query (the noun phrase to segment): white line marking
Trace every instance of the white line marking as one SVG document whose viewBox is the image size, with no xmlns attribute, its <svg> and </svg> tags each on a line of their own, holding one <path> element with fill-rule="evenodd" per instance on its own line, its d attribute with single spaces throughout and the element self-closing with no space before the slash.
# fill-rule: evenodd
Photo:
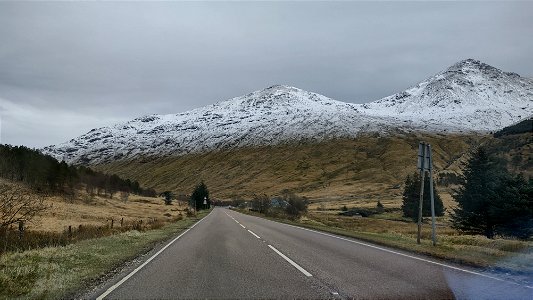
<svg viewBox="0 0 533 300">
<path fill-rule="evenodd" d="M 474 275 L 480 276 L 491 279 L 516 285 L 525 287 L 533 290 L 533 286 L 525 285 L 511 281 L 496 277 L 464 269 L 441 263 L 418 257 L 398 252 L 377 246 L 353 240 L 314 230 L 293 225 L 274 221 L 253 216 L 253 217 L 272 222 L 312 232 L 330 237 L 346 241 L 375 249 L 394 254 L 406 257 L 428 263 L 467 273 Z"/>
<path fill-rule="evenodd" d="M 257 238 L 260 239 L 260 237 L 256 234 L 250 230 L 246 230 Z"/>
<path fill-rule="evenodd" d="M 306 276 L 308 277 L 312 277 L 312 274 L 311 274 L 293 261 L 278 250 L 274 247 L 272 245 L 268 245 L 268 247 L 269 247 L 279 255 L 296 268 Z"/>
<path fill-rule="evenodd" d="M 239 223 L 239 224 L 242 228 L 246 229 L 247 228 L 243 225 Z"/>
<path fill-rule="evenodd" d="M 492 279 L 504 282 L 512 283 L 517 285 L 521 285 L 520 284 L 513 282 L 508 281 L 503 279 L 480 273 L 452 266 L 418 257 L 398 252 L 377 246 L 344 238 L 329 234 L 320 232 L 317 231 L 288 224 L 284 224 L 286 225 L 294 227 L 324 235 L 357 244 L 372 248 L 386 252 L 402 256 L 421 261 L 452 269 L 455 270 Z M 531 288 L 533 287 L 525 286 Z"/>
<path fill-rule="evenodd" d="M 192 226 L 183 232 L 177 237 L 171 241 L 165 246 L 147 260 L 145 262 L 130 273 L 121 280 L 111 287 L 98 297 L 97 296 L 96 300 L 102 300 L 114 290 L 117 288 L 130 278 L 145 266 L 161 253 L 172 244 L 181 237 L 209 216 L 214 210 L 212 210 L 208 215 L 192 225 Z"/>
</svg>

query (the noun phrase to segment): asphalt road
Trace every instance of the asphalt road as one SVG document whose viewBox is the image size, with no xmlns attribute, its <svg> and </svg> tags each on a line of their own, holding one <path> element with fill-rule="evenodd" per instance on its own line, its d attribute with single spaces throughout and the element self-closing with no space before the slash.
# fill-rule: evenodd
<svg viewBox="0 0 533 300">
<path fill-rule="evenodd" d="M 352 298 L 397 299 L 430 298 L 434 299 L 451 298 L 476 299 L 533 299 L 533 289 L 478 273 L 473 270 L 386 248 L 350 239 L 300 228 L 238 213 L 227 209 L 215 208 L 213 212 L 169 245 L 151 260 L 112 286 L 106 286 L 99 295 L 108 299 L 199 298 Z"/>
</svg>

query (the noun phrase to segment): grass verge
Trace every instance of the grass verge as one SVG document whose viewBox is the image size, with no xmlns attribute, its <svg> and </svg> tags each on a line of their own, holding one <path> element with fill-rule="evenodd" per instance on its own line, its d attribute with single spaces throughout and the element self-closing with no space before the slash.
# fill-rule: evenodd
<svg viewBox="0 0 533 300">
<path fill-rule="evenodd" d="M 87 282 L 92 282 L 126 262 L 149 250 L 157 243 L 168 239 L 183 231 L 197 221 L 206 216 L 208 212 L 200 212 L 196 218 L 186 218 L 158 229 L 141 232 L 134 230 L 106 237 L 86 240 L 62 247 L 52 247 L 15 253 L 10 253 L 0 256 L 0 299 L 59 299 L 73 293 L 86 286 Z"/>
<path fill-rule="evenodd" d="M 430 229 L 431 225 L 425 223 L 420 246 L 416 242 L 416 224 L 382 219 L 345 217 L 311 214 L 296 220 L 292 220 L 281 217 L 270 217 L 254 212 L 239 210 L 239 212 L 280 222 L 357 239 L 433 257 L 456 263 L 489 269 L 493 271 L 530 277 L 533 273 L 533 241 L 527 241 L 504 239 L 488 239 L 482 236 L 462 235 L 448 228 L 437 228 L 438 238 L 436 247 L 432 245 Z"/>
</svg>

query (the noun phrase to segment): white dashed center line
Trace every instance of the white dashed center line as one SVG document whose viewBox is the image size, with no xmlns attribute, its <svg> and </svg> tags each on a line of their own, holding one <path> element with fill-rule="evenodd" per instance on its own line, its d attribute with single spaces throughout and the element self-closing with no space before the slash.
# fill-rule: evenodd
<svg viewBox="0 0 533 300">
<path fill-rule="evenodd" d="M 260 239 L 260 237 L 256 234 L 250 230 L 246 230 L 257 238 Z"/>
<path fill-rule="evenodd" d="M 293 261 L 278 250 L 274 247 L 272 245 L 268 245 L 269 249 L 270 248 L 283 258 L 292 265 L 306 276 L 308 277 L 312 277 L 312 274 L 311 274 Z"/>
<path fill-rule="evenodd" d="M 312 277 L 312 274 L 307 271 L 297 264 L 274 247 L 272 245 L 268 245 L 269 249 L 270 248 L 284 259 L 301 272 L 306 276 L 308 277 Z M 243 228 L 246 229 L 246 227 L 230 215 L 226 213 L 226 215 L 227 215 Z M 247 231 L 258 239 L 262 238 L 256 234 L 252 231 L 248 229 L 247 230 Z M 264 239 L 263 242 L 265 242 Z"/>
</svg>

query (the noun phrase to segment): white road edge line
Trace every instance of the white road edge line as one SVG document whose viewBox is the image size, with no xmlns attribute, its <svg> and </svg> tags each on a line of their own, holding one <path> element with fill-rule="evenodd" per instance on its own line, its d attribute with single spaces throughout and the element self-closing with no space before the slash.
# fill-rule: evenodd
<svg viewBox="0 0 533 300">
<path fill-rule="evenodd" d="M 266 219 L 262 219 L 269 221 L 280 224 L 300 229 L 331 237 L 361 245 L 379 250 L 390 253 L 402 256 L 421 261 L 432 264 L 467 273 L 495 280 L 528 288 L 533 290 L 533 286 L 525 285 L 515 282 L 492 276 L 464 269 L 441 263 L 418 257 L 391 250 L 377 246 L 353 240 L 314 230 L 293 225 L 278 222 Z"/>
<path fill-rule="evenodd" d="M 293 261 L 278 250 L 274 247 L 272 245 L 268 245 L 269 249 L 270 248 L 283 258 L 293 266 L 301 272 L 306 276 L 308 277 L 312 277 L 312 274 L 311 274 Z"/>
<path fill-rule="evenodd" d="M 256 234 L 250 230 L 246 230 L 257 238 L 260 239 L 260 237 Z"/>
<path fill-rule="evenodd" d="M 195 223 L 189 228 L 180 234 L 179 236 L 175 238 L 166 245 L 142 264 L 135 269 L 130 273 L 114 285 L 112 286 L 108 289 L 102 294 L 98 297 L 97 296 L 96 300 L 102 300 L 117 288 L 130 278 L 150 262 L 167 248 L 177 240 L 209 216 L 214 210 L 212 210 L 209 214 L 200 220 Z"/>
<path fill-rule="evenodd" d="M 243 225 L 239 223 L 239 224 L 242 228 L 246 229 L 247 228 Z"/>
</svg>

